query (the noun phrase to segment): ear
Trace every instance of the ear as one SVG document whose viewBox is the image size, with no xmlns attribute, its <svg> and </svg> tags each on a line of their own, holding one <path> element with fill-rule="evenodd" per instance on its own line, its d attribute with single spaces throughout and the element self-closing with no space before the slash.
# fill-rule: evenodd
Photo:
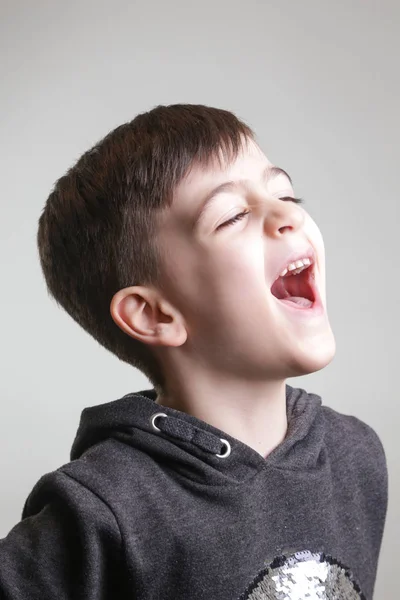
<svg viewBox="0 0 400 600">
<path fill-rule="evenodd" d="M 119 328 L 133 338 L 150 345 L 167 346 L 179 346 L 186 342 L 187 332 L 182 316 L 174 307 L 161 297 L 159 292 L 150 288 L 139 286 L 132 286 L 118 291 L 112 299 L 110 306 L 110 313 L 114 321 Z"/>
</svg>

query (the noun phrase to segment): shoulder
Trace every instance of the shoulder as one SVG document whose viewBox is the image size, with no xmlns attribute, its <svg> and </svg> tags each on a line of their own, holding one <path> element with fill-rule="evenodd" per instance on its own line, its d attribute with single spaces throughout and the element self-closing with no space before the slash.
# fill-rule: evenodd
<svg viewBox="0 0 400 600">
<path fill-rule="evenodd" d="M 370 484 L 376 483 L 386 489 L 388 484 L 387 459 L 382 441 L 373 427 L 355 416 L 341 413 L 323 404 L 322 408 L 325 424 L 325 441 L 329 449 L 330 459 L 340 464 L 340 468 L 348 473 L 363 479 L 367 478 Z"/>
<path fill-rule="evenodd" d="M 61 466 L 53 471 L 46 473 L 35 483 L 24 504 L 21 519 L 39 514 L 45 507 L 50 506 L 61 519 L 61 515 L 68 521 L 80 520 L 84 518 L 93 519 L 100 522 L 109 523 L 110 527 L 119 531 L 114 513 L 111 508 L 98 492 L 89 477 L 85 481 L 80 475 L 79 471 L 74 468 L 74 460 Z"/>
<path fill-rule="evenodd" d="M 343 445 L 343 448 L 356 450 L 361 449 L 381 459 L 385 458 L 385 452 L 383 444 L 376 431 L 368 424 L 355 416 L 341 413 L 323 404 L 322 409 L 326 426 L 326 435 L 333 435 L 336 440 L 340 440 Z"/>
</svg>

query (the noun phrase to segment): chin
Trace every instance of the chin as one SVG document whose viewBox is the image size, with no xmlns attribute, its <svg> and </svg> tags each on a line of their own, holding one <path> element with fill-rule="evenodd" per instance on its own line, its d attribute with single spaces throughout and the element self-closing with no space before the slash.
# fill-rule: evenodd
<svg viewBox="0 0 400 600">
<path fill-rule="evenodd" d="M 324 341 L 319 340 L 318 345 L 312 347 L 302 348 L 302 352 L 296 357 L 291 366 L 294 373 L 288 377 L 294 377 L 301 376 L 317 372 L 321 370 L 330 364 L 334 358 L 336 353 L 336 343 L 332 331 L 330 334 Z"/>
</svg>

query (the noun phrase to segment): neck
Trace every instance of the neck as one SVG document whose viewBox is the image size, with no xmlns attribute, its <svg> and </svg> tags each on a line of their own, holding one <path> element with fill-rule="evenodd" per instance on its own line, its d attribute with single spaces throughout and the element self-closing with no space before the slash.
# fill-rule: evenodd
<svg viewBox="0 0 400 600">
<path fill-rule="evenodd" d="M 170 386 L 166 393 L 157 397 L 156 404 L 176 409 L 191 415 L 217 428 L 252 448 L 265 458 L 285 439 L 287 428 L 286 397 L 286 381 L 252 382 L 247 381 L 241 382 L 236 381 L 232 383 L 210 382 L 206 385 L 185 387 L 177 386 Z"/>
</svg>

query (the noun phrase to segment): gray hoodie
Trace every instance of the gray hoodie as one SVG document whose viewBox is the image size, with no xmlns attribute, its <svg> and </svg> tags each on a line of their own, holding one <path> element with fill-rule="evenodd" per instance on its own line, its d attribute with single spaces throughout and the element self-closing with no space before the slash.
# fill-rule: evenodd
<svg viewBox="0 0 400 600">
<path fill-rule="evenodd" d="M 266 459 L 249 446 L 193 416 L 155 403 L 156 393 L 152 389 L 126 395 L 117 400 L 83 409 L 68 463 L 40 478 L 28 496 L 19 522 L 0 543 L 0 599 L 5 600 L 219 600 L 319 599 L 340 600 L 372 599 L 388 501 L 388 476 L 384 449 L 375 431 L 362 421 L 322 405 L 319 395 L 286 385 L 288 428 L 286 438 Z"/>
</svg>

